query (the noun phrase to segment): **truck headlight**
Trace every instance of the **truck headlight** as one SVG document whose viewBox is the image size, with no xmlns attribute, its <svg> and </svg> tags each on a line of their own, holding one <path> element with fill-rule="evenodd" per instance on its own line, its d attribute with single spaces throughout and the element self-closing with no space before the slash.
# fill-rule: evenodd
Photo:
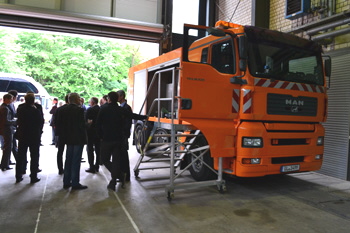
<svg viewBox="0 0 350 233">
<path fill-rule="evenodd" d="M 262 138 L 250 137 L 243 137 L 242 143 L 242 147 L 248 147 L 250 148 L 255 147 L 259 148 L 263 147 L 263 142 Z"/>
<path fill-rule="evenodd" d="M 317 138 L 317 146 L 321 146 L 324 145 L 324 138 L 325 137 L 321 136 Z"/>
<path fill-rule="evenodd" d="M 261 159 L 259 158 L 243 158 L 242 160 L 242 164 L 259 164 L 261 163 Z"/>
</svg>

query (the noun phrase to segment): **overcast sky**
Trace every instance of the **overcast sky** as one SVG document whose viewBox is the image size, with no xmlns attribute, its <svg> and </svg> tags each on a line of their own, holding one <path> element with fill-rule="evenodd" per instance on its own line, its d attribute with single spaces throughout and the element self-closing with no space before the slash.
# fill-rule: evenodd
<svg viewBox="0 0 350 233">
<path fill-rule="evenodd" d="M 183 33 L 183 25 L 186 24 L 193 24 L 197 25 L 198 23 L 198 12 L 199 0 L 174 0 L 173 3 L 173 32 L 176 33 Z"/>
</svg>

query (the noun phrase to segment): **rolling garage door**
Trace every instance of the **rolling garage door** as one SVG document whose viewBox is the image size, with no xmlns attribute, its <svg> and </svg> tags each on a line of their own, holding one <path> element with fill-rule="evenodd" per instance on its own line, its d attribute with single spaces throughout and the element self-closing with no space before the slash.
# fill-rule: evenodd
<svg viewBox="0 0 350 233">
<path fill-rule="evenodd" d="M 345 49 L 347 50 L 336 51 L 329 54 L 332 58 L 332 69 L 330 89 L 328 91 L 328 95 L 329 99 L 328 104 L 328 115 L 327 122 L 323 124 L 326 130 L 325 142 L 324 161 L 323 165 L 320 171 L 320 173 L 345 180 L 349 180 L 348 174 L 349 166 L 349 132 L 350 110 L 350 49 Z"/>
</svg>

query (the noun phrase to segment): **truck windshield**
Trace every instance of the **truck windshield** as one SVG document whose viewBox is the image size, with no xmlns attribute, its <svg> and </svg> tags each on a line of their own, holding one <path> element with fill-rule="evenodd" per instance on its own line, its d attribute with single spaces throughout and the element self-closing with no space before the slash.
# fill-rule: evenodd
<svg viewBox="0 0 350 233">
<path fill-rule="evenodd" d="M 249 49 L 249 55 L 248 64 L 250 72 L 254 77 L 268 78 L 278 80 L 288 81 L 311 84 L 323 85 L 323 76 L 321 59 L 313 52 L 306 50 L 298 49 L 294 47 L 283 46 L 268 44 L 250 44 Z"/>
<path fill-rule="evenodd" d="M 280 33 L 276 31 L 248 28 L 248 63 L 250 74 L 256 77 L 310 84 L 320 85 L 324 85 L 321 51 L 320 47 L 314 42 L 299 38 L 295 36 Z"/>
</svg>

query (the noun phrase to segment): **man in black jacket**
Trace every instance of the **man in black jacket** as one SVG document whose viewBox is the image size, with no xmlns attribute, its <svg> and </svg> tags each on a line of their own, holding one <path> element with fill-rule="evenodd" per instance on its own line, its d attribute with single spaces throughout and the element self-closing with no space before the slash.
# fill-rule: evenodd
<svg viewBox="0 0 350 233">
<path fill-rule="evenodd" d="M 58 122 L 60 129 L 59 138 L 63 140 L 66 145 L 66 158 L 64 167 L 63 188 L 68 189 L 70 186 L 73 189 L 86 189 L 87 186 L 80 184 L 80 167 L 83 148 L 87 141 L 86 136 L 86 132 L 84 114 L 84 110 L 80 106 L 81 103 L 79 94 L 75 93 L 70 93 L 68 97 L 69 105 L 64 108 L 59 112 L 60 116 Z"/>
<path fill-rule="evenodd" d="M 35 99 L 34 101 L 34 106 L 39 110 L 41 118 L 42 123 L 41 126 L 40 144 L 41 146 L 41 136 L 43 132 L 43 128 L 45 121 L 42 106 L 41 104 L 35 102 Z M 23 165 L 23 174 L 25 174 L 27 169 L 27 156 L 25 153 L 25 157 L 20 159 L 24 159 L 25 162 L 21 165 Z M 18 110 L 18 109 L 24 106 L 26 106 L 26 103 L 23 103 L 19 105 L 18 106 L 17 112 Z M 35 93 L 33 91 L 29 91 L 25 94 L 32 94 L 35 98 Z M 40 170 L 38 166 L 38 173 L 41 172 L 41 168 Z M 40 152 L 39 154 L 39 159 L 40 157 Z"/>
<path fill-rule="evenodd" d="M 0 135 L 2 135 L 4 140 L 3 153 L 3 155 L 1 161 L 1 170 L 4 171 L 12 169 L 13 168 L 9 167 L 10 164 L 11 150 L 14 155 L 14 156 L 17 161 L 17 153 L 18 155 L 17 149 L 15 144 L 16 140 L 14 139 L 14 135 L 16 127 L 16 125 L 15 112 L 12 111 L 11 106 L 11 105 L 13 101 L 13 96 L 10 94 L 5 94 L 3 97 L 3 103 L 0 108 Z"/>
<path fill-rule="evenodd" d="M 58 103 L 58 99 L 56 98 L 54 98 L 53 101 L 53 105 L 49 113 L 52 115 L 51 117 L 50 124 L 51 128 L 52 126 L 52 141 L 51 145 L 55 145 L 56 144 L 55 135 L 55 124 L 54 126 L 55 119 L 54 119 L 56 111 L 58 107 L 57 108 Z"/>
<path fill-rule="evenodd" d="M 89 102 L 90 106 L 87 110 L 86 113 L 87 136 L 87 153 L 89 165 L 90 167 L 85 171 L 90 173 L 94 173 L 99 171 L 100 159 L 100 139 L 97 134 L 96 125 L 96 121 L 98 113 L 100 109 L 98 105 L 98 98 L 94 97 L 92 97 Z M 94 151 L 96 155 L 96 159 L 94 159 Z"/>
<path fill-rule="evenodd" d="M 125 179 L 125 173 L 123 174 L 121 170 L 120 163 L 121 153 L 121 147 L 124 136 L 123 117 L 129 117 L 129 118 L 142 120 L 148 118 L 146 116 L 135 114 L 123 108 L 118 105 L 118 94 L 115 92 L 109 92 L 108 95 L 108 104 L 102 105 L 97 118 L 96 125 L 98 134 L 102 141 L 101 144 L 101 155 L 102 161 L 106 168 L 110 171 L 111 175 L 111 179 L 107 187 L 108 189 L 115 190 L 116 182 L 118 178 L 122 183 L 122 187 L 124 187 Z M 112 155 L 112 163 L 110 160 Z"/>
<path fill-rule="evenodd" d="M 64 173 L 63 162 L 63 156 L 65 144 L 65 143 L 62 136 L 62 139 L 60 136 L 60 132 L 61 128 L 59 124 L 60 124 L 60 122 L 59 118 L 61 117 L 60 113 L 62 109 L 66 108 L 68 105 L 68 93 L 65 97 L 65 104 L 60 107 L 58 107 L 55 113 L 54 119 L 55 131 L 55 135 L 57 139 L 56 141 L 57 153 L 57 160 L 58 174 L 61 175 Z"/>
<path fill-rule="evenodd" d="M 42 131 L 43 125 L 43 120 L 42 115 L 40 111 L 34 104 L 35 98 L 34 94 L 27 94 L 25 97 L 25 103 L 18 107 L 17 112 L 17 116 L 18 118 L 17 123 L 18 127 L 17 129 L 16 136 L 18 140 L 18 157 L 16 165 L 16 181 L 17 183 L 23 180 L 22 176 L 24 164 L 27 163 L 27 157 L 26 155 L 29 147 L 31 160 L 30 167 L 31 175 L 30 173 L 31 183 L 35 183 L 41 180 L 37 176 L 39 164 L 39 151 Z"/>
<path fill-rule="evenodd" d="M 122 172 L 126 172 L 126 181 L 130 181 L 130 165 L 128 152 L 129 146 L 128 138 L 129 140 L 131 133 L 132 119 L 128 117 L 123 117 L 123 128 L 124 126 L 123 132 L 123 136 L 121 149 L 122 151 L 121 162 L 121 166 Z M 121 107 L 132 113 L 132 109 L 131 108 L 127 103 L 126 99 L 125 98 L 125 92 L 122 90 L 118 90 L 117 93 L 119 97 L 118 101 Z"/>
<path fill-rule="evenodd" d="M 8 94 L 11 94 L 13 97 L 12 103 L 9 106 L 14 115 L 14 117 L 17 117 L 16 109 L 15 104 L 17 100 L 18 93 L 17 90 L 10 90 L 9 89 Z M 16 157 L 18 153 L 17 141 L 13 136 L 12 149 L 12 153 L 16 161 Z M 15 163 L 10 160 L 10 165 L 14 165 Z"/>
</svg>

